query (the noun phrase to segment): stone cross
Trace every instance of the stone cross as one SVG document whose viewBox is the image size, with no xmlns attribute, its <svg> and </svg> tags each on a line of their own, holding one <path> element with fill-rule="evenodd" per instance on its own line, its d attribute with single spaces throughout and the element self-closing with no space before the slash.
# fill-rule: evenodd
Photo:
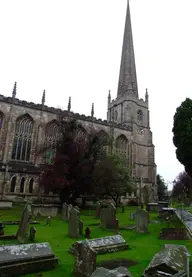
<svg viewBox="0 0 192 277">
<path fill-rule="evenodd" d="M 20 243 L 25 243 L 26 239 L 27 239 L 28 233 L 29 222 L 32 217 L 31 203 L 27 203 L 24 208 L 21 218 L 18 230 L 16 235 L 17 239 Z"/>
<path fill-rule="evenodd" d="M 30 231 L 29 240 L 33 242 L 35 239 L 36 228 L 33 227 L 33 225 L 30 229 Z"/>
<path fill-rule="evenodd" d="M 74 270 L 73 274 L 76 276 L 81 276 L 90 277 L 93 272 L 95 271 L 96 267 L 96 259 L 97 255 L 95 251 L 91 248 L 86 240 L 84 243 L 77 242 L 76 244 L 75 255 L 75 259 Z"/>
<path fill-rule="evenodd" d="M 68 205 L 65 203 L 63 203 L 62 208 L 62 220 L 67 220 L 68 218 Z"/>
<path fill-rule="evenodd" d="M 70 212 L 70 213 L 68 221 L 68 236 L 71 238 L 78 238 L 79 236 L 79 226 L 80 216 L 80 212 L 74 208 L 72 208 Z"/>
<path fill-rule="evenodd" d="M 147 233 L 148 231 L 148 213 L 147 211 L 142 209 L 138 209 L 136 212 L 136 232 L 139 233 Z"/>
</svg>

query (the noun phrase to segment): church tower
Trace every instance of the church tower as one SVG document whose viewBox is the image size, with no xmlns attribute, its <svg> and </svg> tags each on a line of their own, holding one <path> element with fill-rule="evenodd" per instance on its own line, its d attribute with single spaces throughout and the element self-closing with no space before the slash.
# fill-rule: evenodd
<svg viewBox="0 0 192 277">
<path fill-rule="evenodd" d="M 155 187 L 156 181 L 156 168 L 154 154 L 154 146 L 152 140 L 152 133 L 150 129 L 150 125 L 149 98 L 148 91 L 146 88 L 145 99 L 139 98 L 136 69 L 134 48 L 133 39 L 131 20 L 129 0 L 127 0 L 127 8 L 125 24 L 123 43 L 121 59 L 118 88 L 116 100 L 111 100 L 111 93 L 109 93 L 108 100 L 108 104 L 107 121 L 113 123 L 113 122 L 125 127 L 132 131 L 127 133 L 127 137 L 129 141 L 129 151 L 132 161 L 131 167 L 133 175 L 140 180 L 146 180 L 143 182 Z"/>
</svg>

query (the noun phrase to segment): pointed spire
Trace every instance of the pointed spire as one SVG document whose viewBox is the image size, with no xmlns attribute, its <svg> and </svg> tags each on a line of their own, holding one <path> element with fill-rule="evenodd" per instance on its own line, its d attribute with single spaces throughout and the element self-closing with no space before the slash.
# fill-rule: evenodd
<svg viewBox="0 0 192 277">
<path fill-rule="evenodd" d="M 148 89 L 146 87 L 145 100 L 147 103 L 148 101 L 149 96 L 148 93 Z"/>
<path fill-rule="evenodd" d="M 71 97 L 69 97 L 68 106 L 68 112 L 70 112 L 71 108 Z"/>
<path fill-rule="evenodd" d="M 135 62 L 134 49 L 132 31 L 131 20 L 129 4 L 129 0 L 127 2 L 127 11 L 125 25 L 124 33 L 124 37 L 122 51 L 121 62 L 119 78 L 118 90 L 117 97 L 120 97 L 126 95 L 133 95 L 138 98 L 138 89 L 137 82 L 136 67 Z"/>
<path fill-rule="evenodd" d="M 41 104 L 44 106 L 45 104 L 45 89 L 43 92 Z"/>
<path fill-rule="evenodd" d="M 111 91 L 109 89 L 108 99 L 111 99 Z"/>
<path fill-rule="evenodd" d="M 92 103 L 91 116 L 92 117 L 94 117 L 94 103 Z"/>
<path fill-rule="evenodd" d="M 15 82 L 14 85 L 12 93 L 12 98 L 15 99 L 17 91 L 17 82 Z"/>
</svg>

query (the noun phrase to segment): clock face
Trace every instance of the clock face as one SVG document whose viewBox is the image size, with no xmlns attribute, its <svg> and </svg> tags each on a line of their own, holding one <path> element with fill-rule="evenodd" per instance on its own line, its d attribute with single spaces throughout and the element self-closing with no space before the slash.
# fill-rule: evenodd
<svg viewBox="0 0 192 277">
<path fill-rule="evenodd" d="M 144 134 L 144 130 L 141 128 L 139 128 L 138 131 L 139 134 L 142 135 Z"/>
</svg>

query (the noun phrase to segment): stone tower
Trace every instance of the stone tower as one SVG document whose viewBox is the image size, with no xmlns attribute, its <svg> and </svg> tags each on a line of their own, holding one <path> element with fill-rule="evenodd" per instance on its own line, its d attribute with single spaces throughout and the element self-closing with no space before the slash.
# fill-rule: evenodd
<svg viewBox="0 0 192 277">
<path fill-rule="evenodd" d="M 116 99 L 111 101 L 111 95 L 109 91 L 108 102 L 107 121 L 116 123 L 131 128 L 132 132 L 130 140 L 132 141 L 131 145 L 132 157 L 132 164 L 128 164 L 132 170 L 132 174 L 140 180 L 149 179 L 156 192 L 156 167 L 154 159 L 154 146 L 152 140 L 152 133 L 150 129 L 149 97 L 147 88 L 145 94 L 145 99 L 139 98 L 136 69 L 134 49 L 129 1 L 127 1 L 127 10 L 125 24 L 122 52 L 120 68 L 118 88 Z"/>
</svg>

